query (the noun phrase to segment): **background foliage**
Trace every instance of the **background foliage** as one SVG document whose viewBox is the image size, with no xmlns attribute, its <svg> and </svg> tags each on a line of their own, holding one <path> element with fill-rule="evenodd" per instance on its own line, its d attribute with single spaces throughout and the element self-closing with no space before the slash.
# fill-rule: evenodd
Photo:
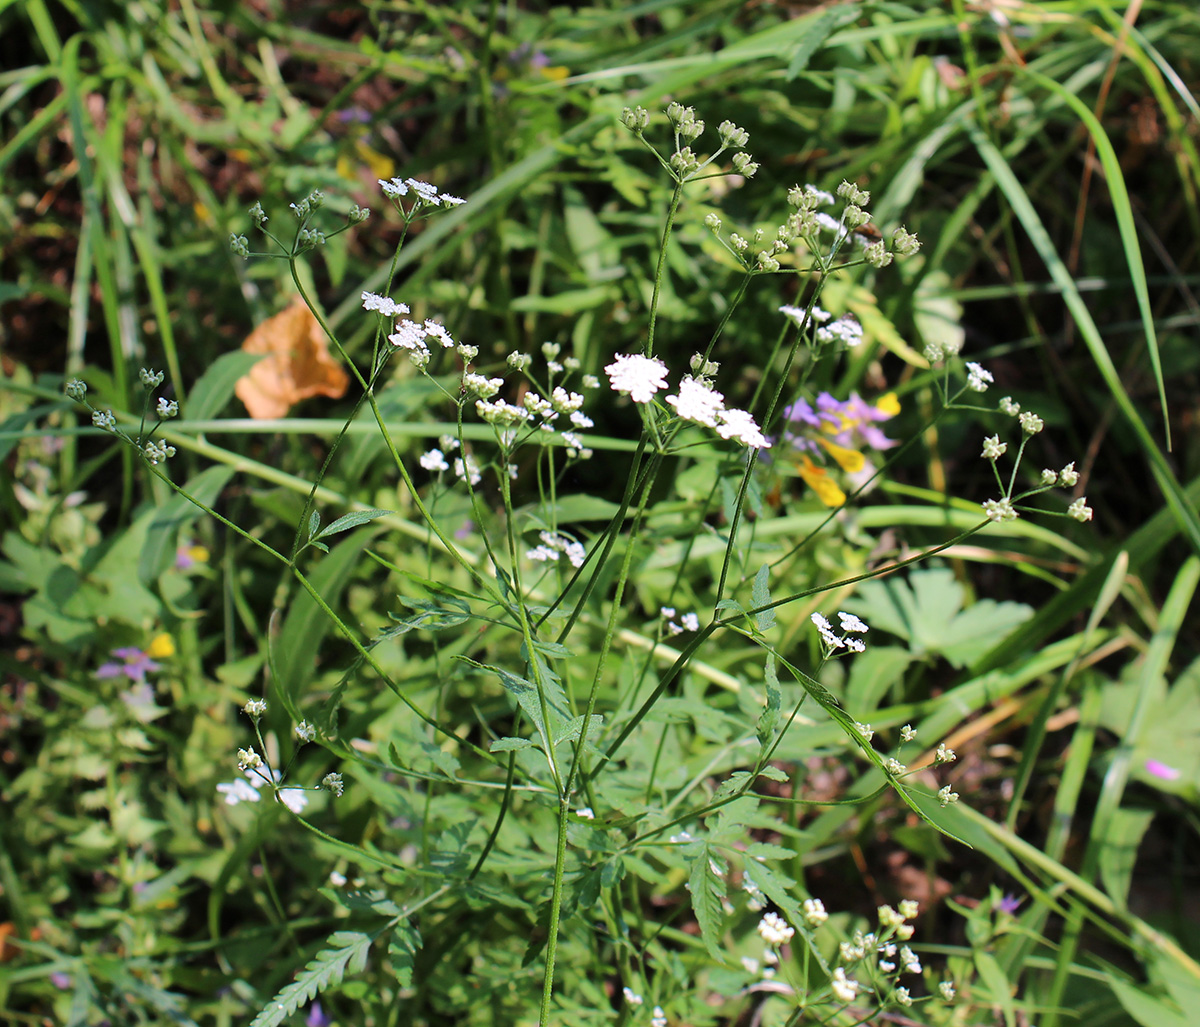
<svg viewBox="0 0 1200 1027">
<path fill-rule="evenodd" d="M 729 833 L 791 849 L 787 872 L 852 926 L 883 901 L 922 900 L 918 942 L 961 983 L 956 1007 L 922 1007 L 929 1022 L 1185 1024 L 1199 992 L 1195 862 L 1200 681 L 1189 605 L 1197 582 L 1196 283 L 1198 22 L 1189 3 L 919 4 L 503 4 L 0 3 L 0 104 L 3 516 L 0 883 L 8 928 L 0 968 L 0 1011 L 14 1022 L 245 1022 L 312 959 L 314 982 L 347 978 L 320 998 L 337 1022 L 530 1023 L 540 985 L 540 920 L 554 810 L 522 797 L 478 883 L 399 926 L 367 956 L 365 939 L 400 913 L 382 894 L 464 877 L 496 818 L 494 787 L 462 787 L 478 768 L 415 721 L 372 674 L 355 676 L 341 694 L 340 740 L 360 757 L 306 747 L 293 771 L 313 780 L 341 767 L 350 785 L 340 801 L 314 800 L 312 822 L 407 869 L 385 871 L 302 829 L 276 804 L 226 806 L 215 790 L 249 736 L 238 706 L 262 692 L 269 648 L 275 654 L 265 731 L 290 746 L 284 694 L 315 710 L 341 687 L 355 655 L 281 568 L 178 497 L 80 420 L 61 383 L 78 375 L 99 403 L 136 413 L 138 367 L 161 366 L 185 416 L 171 427 L 174 481 L 286 552 L 315 472 L 357 397 L 312 400 L 270 426 L 246 419 L 231 392 L 246 363 L 225 357 L 295 293 L 285 261 L 236 259 L 226 245 L 256 199 L 276 221 L 313 187 L 338 211 L 375 206 L 372 221 L 335 238 L 305 265 L 305 285 L 360 362 L 372 342 L 357 296 L 382 284 L 400 226 L 378 200 L 377 178 L 423 177 L 470 201 L 415 230 L 399 256 L 397 296 L 481 347 L 487 360 L 555 342 L 593 374 L 644 334 L 669 184 L 616 118 L 622 107 L 679 101 L 747 128 L 761 172 L 736 190 L 716 181 L 681 206 L 659 313 L 658 355 L 681 368 L 724 315 L 733 274 L 702 222 L 709 211 L 748 228 L 775 224 L 793 183 L 869 182 L 876 222 L 916 230 L 925 247 L 908 265 L 831 281 L 829 298 L 864 322 L 870 344 L 817 370 L 814 386 L 900 394 L 905 439 L 934 413 L 922 345 L 960 338 L 1006 393 L 1046 418 L 1045 463 L 1080 467 L 1095 522 L 1024 520 L 942 553 L 942 562 L 829 597 L 871 622 L 875 647 L 821 680 L 858 720 L 955 746 L 961 845 L 940 836 L 888 791 L 862 802 L 727 819 Z M 606 832 L 578 822 L 570 838 L 597 878 L 576 881 L 559 957 L 559 1017 L 592 1024 L 629 1016 L 619 985 L 644 972 L 678 1023 L 736 1022 L 763 1000 L 708 958 L 684 883 L 695 866 L 667 845 L 617 865 Z M 327 523 L 353 507 L 396 511 L 338 540 L 311 576 L 338 614 L 372 640 L 434 599 L 441 618 L 470 577 L 438 566 L 374 428 L 360 415 L 317 495 Z M 980 419 L 948 417 L 924 433 L 868 500 L 783 570 L 795 582 L 831 581 L 934 544 L 973 522 L 992 485 L 978 454 Z M 738 763 L 733 752 L 763 673 L 758 649 L 725 643 L 705 649 L 635 751 L 662 746 L 663 787 L 709 795 Z M 673 548 L 719 465 L 682 460 L 652 505 L 629 599 L 639 618 L 608 700 L 653 683 L 657 608 L 704 609 L 713 595 L 722 550 L 698 535 L 694 569 L 677 581 Z M 417 704 L 471 730 L 476 745 L 510 733 L 515 711 L 502 688 L 450 659 L 512 649 L 492 628 L 473 623 L 471 635 L 411 631 L 371 650 Z M 830 801 L 873 793 L 879 779 L 829 719 L 808 708 L 773 758 L 799 789 L 759 782 L 764 796 Z M 758 278 L 717 358 L 744 373 L 730 400 L 749 399 L 778 330 L 776 306 L 794 300 L 775 278 Z M 408 461 L 448 428 L 426 381 L 398 375 L 378 397 Z M 793 477 L 782 479 L 753 536 L 776 557 L 825 515 Z M 621 497 L 606 454 L 571 471 L 572 528 L 595 534 Z M 160 653 L 151 688 L 95 673 L 122 646 Z M 624 888 L 639 916 L 623 939 L 596 929 L 588 903 Z M 776 645 L 810 663 L 809 605 L 781 609 Z M 613 454 L 637 432 L 628 405 L 593 414 Z M 447 490 L 435 509 L 447 533 L 476 530 L 464 497 Z M 536 488 L 516 497 L 536 513 Z"/>
</svg>

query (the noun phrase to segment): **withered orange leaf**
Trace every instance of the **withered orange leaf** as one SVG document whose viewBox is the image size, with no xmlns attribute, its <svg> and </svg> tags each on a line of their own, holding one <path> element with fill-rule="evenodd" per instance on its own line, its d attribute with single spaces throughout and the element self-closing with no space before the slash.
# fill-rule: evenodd
<svg viewBox="0 0 1200 1027">
<path fill-rule="evenodd" d="M 314 315 L 301 300 L 296 300 L 288 308 L 260 324 L 242 343 L 244 352 L 269 354 L 236 383 L 235 392 L 245 405 L 251 417 L 257 419 L 283 418 L 293 404 L 316 395 L 338 398 L 344 395 L 349 383 L 348 375 L 329 353 L 326 337 Z"/>
</svg>

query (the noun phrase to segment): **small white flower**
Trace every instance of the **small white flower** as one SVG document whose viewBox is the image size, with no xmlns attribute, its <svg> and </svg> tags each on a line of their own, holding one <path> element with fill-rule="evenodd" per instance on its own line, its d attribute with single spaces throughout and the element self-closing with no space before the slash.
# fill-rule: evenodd
<svg viewBox="0 0 1200 1027">
<path fill-rule="evenodd" d="M 594 811 L 589 807 L 582 807 L 576 811 L 578 817 L 588 820 L 593 820 L 595 816 Z"/>
<path fill-rule="evenodd" d="M 896 936 L 899 940 L 904 941 L 911 939 L 915 930 L 914 925 L 905 923 L 896 928 Z"/>
<path fill-rule="evenodd" d="M 958 801 L 959 797 L 958 793 L 952 791 L 951 786 L 947 785 L 938 791 L 937 796 L 940 804 L 943 808 L 950 804 Z"/>
<path fill-rule="evenodd" d="M 263 765 L 262 759 L 253 748 L 238 749 L 238 765 L 240 770 L 257 769 Z"/>
<path fill-rule="evenodd" d="M 157 401 L 157 413 L 160 419 L 166 419 L 175 417 L 178 413 L 178 403 L 174 400 L 169 401 L 161 397 Z"/>
<path fill-rule="evenodd" d="M 905 724 L 901 730 L 901 741 L 905 743 L 909 742 L 915 739 L 917 734 L 916 730 L 911 725 Z"/>
<path fill-rule="evenodd" d="M 344 784 L 340 773 L 332 772 L 323 777 L 320 783 L 322 788 L 331 792 L 337 797 L 342 796 L 344 789 Z"/>
<path fill-rule="evenodd" d="M 665 619 L 673 619 L 676 615 L 676 608 L 664 606 L 660 608 L 660 615 Z"/>
<path fill-rule="evenodd" d="M 816 928 L 825 922 L 829 915 L 820 899 L 810 898 L 804 901 L 802 905 L 805 923 L 809 928 Z"/>
<path fill-rule="evenodd" d="M 251 699 L 246 702 L 243 707 L 243 712 L 248 716 L 256 720 L 262 717 L 266 712 L 267 708 L 267 704 L 264 700 L 258 699 Z"/>
<path fill-rule="evenodd" d="M 916 917 L 919 912 L 919 905 L 916 900 L 906 899 L 899 902 L 899 913 L 906 919 L 910 920 Z"/>
<path fill-rule="evenodd" d="M 1075 469 L 1074 461 L 1065 466 L 1059 474 L 1059 484 L 1069 488 L 1074 486 L 1079 481 L 1079 474 Z"/>
<path fill-rule="evenodd" d="M 903 987 L 898 987 L 894 994 L 895 999 L 902 1005 L 906 1007 L 911 1006 L 913 1001 L 907 988 Z"/>
<path fill-rule="evenodd" d="M 1042 431 L 1044 424 L 1043 420 L 1037 415 L 1027 411 L 1019 414 L 1019 421 L 1022 429 L 1027 435 L 1032 435 Z"/>
<path fill-rule="evenodd" d="M 1007 448 L 1007 443 L 1001 442 L 998 435 L 985 438 L 983 445 L 982 457 L 989 460 L 996 460 L 1006 452 Z"/>
<path fill-rule="evenodd" d="M 954 985 L 951 981 L 943 981 L 938 986 L 938 990 L 942 998 L 946 1001 L 950 1001 L 954 999 L 956 993 Z"/>
<path fill-rule="evenodd" d="M 698 614 L 691 612 L 682 616 L 680 620 L 683 630 L 690 631 L 698 631 L 700 626 Z"/>
<path fill-rule="evenodd" d="M 868 743 L 872 740 L 875 733 L 871 725 L 857 722 L 855 724 L 855 728 L 863 739 Z"/>
<path fill-rule="evenodd" d="M 794 934 L 794 929 L 778 914 L 771 912 L 764 915 L 757 927 L 757 931 L 764 941 L 773 945 L 781 945 L 789 941 Z"/>
<path fill-rule="evenodd" d="M 330 872 L 328 879 L 331 885 L 338 888 L 346 886 L 347 880 L 345 875 L 335 870 Z"/>
<path fill-rule="evenodd" d="M 304 719 L 293 727 L 293 734 L 296 739 L 303 743 L 311 742 L 315 737 L 315 728 Z"/>
<path fill-rule="evenodd" d="M 668 1022 L 665 1014 L 661 1006 L 655 1006 L 653 1010 L 653 1015 L 650 1022 L 651 1027 L 667 1027 Z"/>
<path fill-rule="evenodd" d="M 955 752 L 952 748 L 948 748 L 944 743 L 940 744 L 935 754 L 935 762 L 939 764 L 953 762 L 957 757 Z"/>
<path fill-rule="evenodd" d="M 900 958 L 905 972 L 917 974 L 921 973 L 922 969 L 919 959 L 909 947 L 905 946 L 900 949 Z"/>
<path fill-rule="evenodd" d="M 840 1001 L 846 1003 L 852 1002 L 856 996 L 859 986 L 857 981 L 846 976 L 845 971 L 842 967 L 836 967 L 831 978 L 831 989 L 836 998 Z"/>
<path fill-rule="evenodd" d="M 758 975 L 760 968 L 760 962 L 752 957 L 745 956 L 741 958 L 741 964 L 746 971 L 752 975 Z"/>
<path fill-rule="evenodd" d="M 613 362 L 605 367 L 613 389 L 619 393 L 628 394 L 633 402 L 643 404 L 651 402 L 655 393 L 666 387 L 667 366 L 657 359 L 635 354 L 631 355 L 622 354 L 616 356 Z"/>
<path fill-rule="evenodd" d="M 634 1006 L 639 1006 L 643 1004 L 643 997 L 639 994 L 633 991 L 628 985 L 623 988 L 623 994 L 627 1003 Z"/>
<path fill-rule="evenodd" d="M 968 372 L 967 387 L 970 391 L 983 392 L 995 381 L 993 375 L 976 362 L 967 362 L 966 367 Z"/>
<path fill-rule="evenodd" d="M 1086 505 L 1086 497 L 1080 497 L 1070 504 L 1067 512 L 1069 516 L 1081 522 L 1091 521 L 1093 515 L 1093 509 Z"/>
<path fill-rule="evenodd" d="M 999 401 L 999 409 L 1004 413 L 1010 416 L 1017 416 L 1020 412 L 1020 405 L 1007 395 Z"/>
<path fill-rule="evenodd" d="M 435 448 L 425 452 L 419 458 L 419 465 L 426 470 L 433 472 L 441 472 L 449 469 L 449 465 L 444 455 L 441 450 Z"/>
<path fill-rule="evenodd" d="M 905 765 L 894 758 L 890 757 L 885 760 L 885 768 L 888 773 L 894 776 L 900 776 L 906 773 L 907 769 Z"/>
</svg>

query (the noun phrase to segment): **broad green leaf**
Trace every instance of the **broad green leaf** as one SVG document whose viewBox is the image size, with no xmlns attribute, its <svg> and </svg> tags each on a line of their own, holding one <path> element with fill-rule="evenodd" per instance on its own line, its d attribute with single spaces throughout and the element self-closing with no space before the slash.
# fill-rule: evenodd
<svg viewBox="0 0 1200 1027">
<path fill-rule="evenodd" d="M 208 420 L 220 414 L 233 395 L 236 383 L 260 360 L 267 354 L 250 354 L 239 350 L 219 356 L 207 369 L 190 391 L 185 406 L 185 414 L 189 420 Z"/>
<path fill-rule="evenodd" d="M 1154 996 L 1130 983 L 1114 977 L 1109 982 L 1123 1009 L 1143 1027 L 1186 1027 L 1194 1021 L 1184 1015 L 1167 996 Z"/>
<path fill-rule="evenodd" d="M 906 640 L 914 658 L 939 653 L 956 667 L 968 667 L 980 659 L 1006 635 L 1033 615 L 1033 609 L 1022 603 L 979 600 L 964 611 L 965 590 L 948 568 L 929 568 L 911 572 L 907 582 L 897 577 L 861 584 L 856 597 L 845 604 L 846 609 L 859 615 L 875 630 L 884 631 Z"/>
<path fill-rule="evenodd" d="M 148 585 L 173 564 L 180 529 L 193 522 L 203 515 L 204 511 L 188 498 L 176 493 L 158 508 L 147 529 L 145 541 L 138 560 L 138 580 Z M 209 468 L 189 480 L 183 488 L 191 497 L 211 508 L 234 473 L 234 467 L 218 465 Z"/>
<path fill-rule="evenodd" d="M 1140 844 L 1154 817 L 1153 810 L 1117 808 L 1108 822 L 1104 837 L 1100 839 L 1099 868 L 1101 879 L 1108 894 L 1120 908 L 1125 908 Z"/>
</svg>

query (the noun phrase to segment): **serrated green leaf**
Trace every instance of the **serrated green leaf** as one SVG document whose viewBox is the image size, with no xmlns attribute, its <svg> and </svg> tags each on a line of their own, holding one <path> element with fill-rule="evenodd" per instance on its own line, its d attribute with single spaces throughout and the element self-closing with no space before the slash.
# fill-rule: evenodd
<svg viewBox="0 0 1200 1027">
<path fill-rule="evenodd" d="M 770 565 L 764 562 L 755 576 L 752 589 L 752 607 L 760 607 L 768 605 L 771 601 L 769 586 Z M 762 632 L 769 630 L 776 624 L 776 612 L 773 608 L 759 612 L 753 615 L 757 629 Z"/>
<path fill-rule="evenodd" d="M 492 741 L 489 746 L 489 751 L 494 752 L 517 751 L 532 747 L 534 743 L 528 739 L 510 736 L 506 736 Z"/>
<path fill-rule="evenodd" d="M 293 982 L 282 989 L 251 1022 L 250 1027 L 277 1027 L 318 994 L 341 983 L 346 973 L 358 973 L 363 969 L 371 945 L 377 935 L 339 930 L 327 939 L 328 948 L 323 949 L 309 962 Z"/>
<path fill-rule="evenodd" d="M 353 528 L 394 512 L 389 510 L 379 509 L 369 509 L 371 510 L 354 511 L 339 518 L 328 525 L 312 538 L 324 538 Z"/>
<path fill-rule="evenodd" d="M 779 684 L 775 656 L 768 651 L 764 668 L 764 682 L 766 694 L 766 705 L 756 724 L 756 735 L 760 745 L 760 754 L 765 753 L 774 737 L 774 729 L 780 717 L 782 696 Z"/>
<path fill-rule="evenodd" d="M 705 947 L 716 962 L 723 964 L 726 957 L 718 945 L 723 915 L 723 900 L 726 894 L 725 865 L 720 855 L 704 843 L 697 847 L 695 854 L 690 856 L 689 889 L 692 905 Z"/>
<path fill-rule="evenodd" d="M 422 945 L 422 938 L 416 927 L 404 921 L 396 927 L 389 942 L 388 951 L 390 962 L 398 984 L 402 988 L 411 987 L 415 955 Z"/>
</svg>

